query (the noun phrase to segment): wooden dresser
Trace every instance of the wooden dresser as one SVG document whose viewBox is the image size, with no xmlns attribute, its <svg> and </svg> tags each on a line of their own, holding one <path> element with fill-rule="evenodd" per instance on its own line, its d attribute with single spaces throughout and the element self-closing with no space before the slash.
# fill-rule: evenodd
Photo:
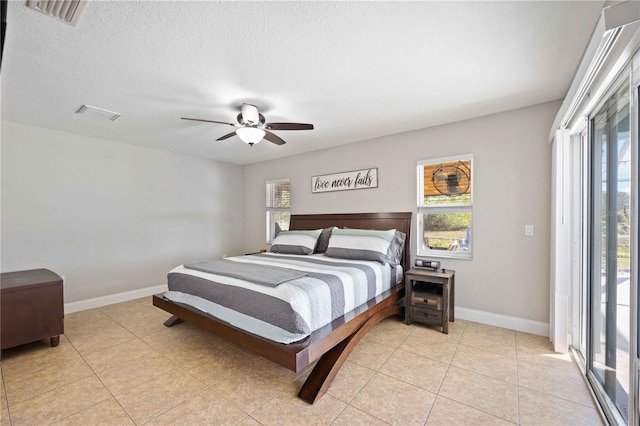
<svg viewBox="0 0 640 426">
<path fill-rule="evenodd" d="M 1 322 L 0 349 L 5 349 L 48 338 L 50 338 L 51 346 L 57 346 L 59 342 L 59 336 L 64 333 L 63 319 L 64 315 L 63 300 L 63 280 L 58 274 L 46 269 L 29 270 L 5 273 L 0 274 L 0 318 Z"/>
</svg>

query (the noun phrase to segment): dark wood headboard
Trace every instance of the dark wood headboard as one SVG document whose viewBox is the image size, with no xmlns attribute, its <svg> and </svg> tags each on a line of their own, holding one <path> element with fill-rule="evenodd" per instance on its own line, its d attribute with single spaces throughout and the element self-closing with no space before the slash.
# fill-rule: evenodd
<svg viewBox="0 0 640 426">
<path fill-rule="evenodd" d="M 339 227 L 345 227 L 361 229 L 371 229 L 382 230 L 395 229 L 406 234 L 402 263 L 403 270 L 407 272 L 410 268 L 411 222 L 412 212 L 397 212 L 395 213 L 359 213 L 337 214 L 317 214 L 291 215 L 290 222 L 290 230 L 305 230 L 325 228 L 334 226 Z"/>
</svg>

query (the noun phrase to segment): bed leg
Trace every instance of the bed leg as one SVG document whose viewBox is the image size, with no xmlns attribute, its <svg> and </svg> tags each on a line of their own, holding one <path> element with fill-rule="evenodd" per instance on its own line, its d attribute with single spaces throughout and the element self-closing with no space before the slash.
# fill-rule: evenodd
<svg viewBox="0 0 640 426">
<path fill-rule="evenodd" d="M 180 318 L 174 315 L 172 315 L 169 319 L 164 322 L 164 324 L 166 327 L 170 327 L 178 324 L 183 322 L 184 321 Z"/>
<path fill-rule="evenodd" d="M 392 315 L 401 315 L 401 308 L 395 305 L 384 308 L 375 314 L 360 327 L 359 329 L 335 346 L 321 357 L 298 393 L 298 397 L 311 404 L 321 398 L 327 391 L 331 383 L 350 354 L 362 337 L 376 324 L 382 320 Z"/>
</svg>

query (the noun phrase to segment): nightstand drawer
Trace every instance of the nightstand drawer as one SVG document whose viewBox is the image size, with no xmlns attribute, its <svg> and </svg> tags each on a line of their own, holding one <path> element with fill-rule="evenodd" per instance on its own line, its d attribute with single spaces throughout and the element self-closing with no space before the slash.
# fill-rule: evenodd
<svg viewBox="0 0 640 426">
<path fill-rule="evenodd" d="M 435 294 L 415 292 L 411 294 L 411 305 L 420 308 L 433 310 L 442 311 L 442 296 L 440 296 Z"/>
<path fill-rule="evenodd" d="M 443 312 L 429 309 L 424 309 L 417 307 L 412 307 L 412 319 L 415 321 L 424 323 L 428 324 L 432 324 L 443 325 Z"/>
</svg>

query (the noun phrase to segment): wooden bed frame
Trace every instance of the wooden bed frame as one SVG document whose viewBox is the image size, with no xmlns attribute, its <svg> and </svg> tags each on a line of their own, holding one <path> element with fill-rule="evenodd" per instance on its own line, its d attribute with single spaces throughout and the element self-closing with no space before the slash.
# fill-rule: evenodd
<svg viewBox="0 0 640 426">
<path fill-rule="evenodd" d="M 245 349 L 279 364 L 298 373 L 318 359 L 317 363 L 299 392 L 298 396 L 311 404 L 325 394 L 331 382 L 350 353 L 365 334 L 376 324 L 384 318 L 402 313 L 401 308 L 397 303 L 400 298 L 403 287 L 402 283 L 314 332 L 302 341 L 290 344 L 283 344 L 266 339 L 239 329 L 186 305 L 170 301 L 159 294 L 153 296 L 153 304 L 158 307 L 174 315 L 164 323 L 167 327 L 186 321 L 209 331 Z M 325 214 L 291 215 L 290 230 L 320 229 L 332 226 L 380 230 L 395 229 L 406 234 L 402 263 L 403 271 L 410 269 L 410 246 L 411 212 L 395 213 Z"/>
</svg>

